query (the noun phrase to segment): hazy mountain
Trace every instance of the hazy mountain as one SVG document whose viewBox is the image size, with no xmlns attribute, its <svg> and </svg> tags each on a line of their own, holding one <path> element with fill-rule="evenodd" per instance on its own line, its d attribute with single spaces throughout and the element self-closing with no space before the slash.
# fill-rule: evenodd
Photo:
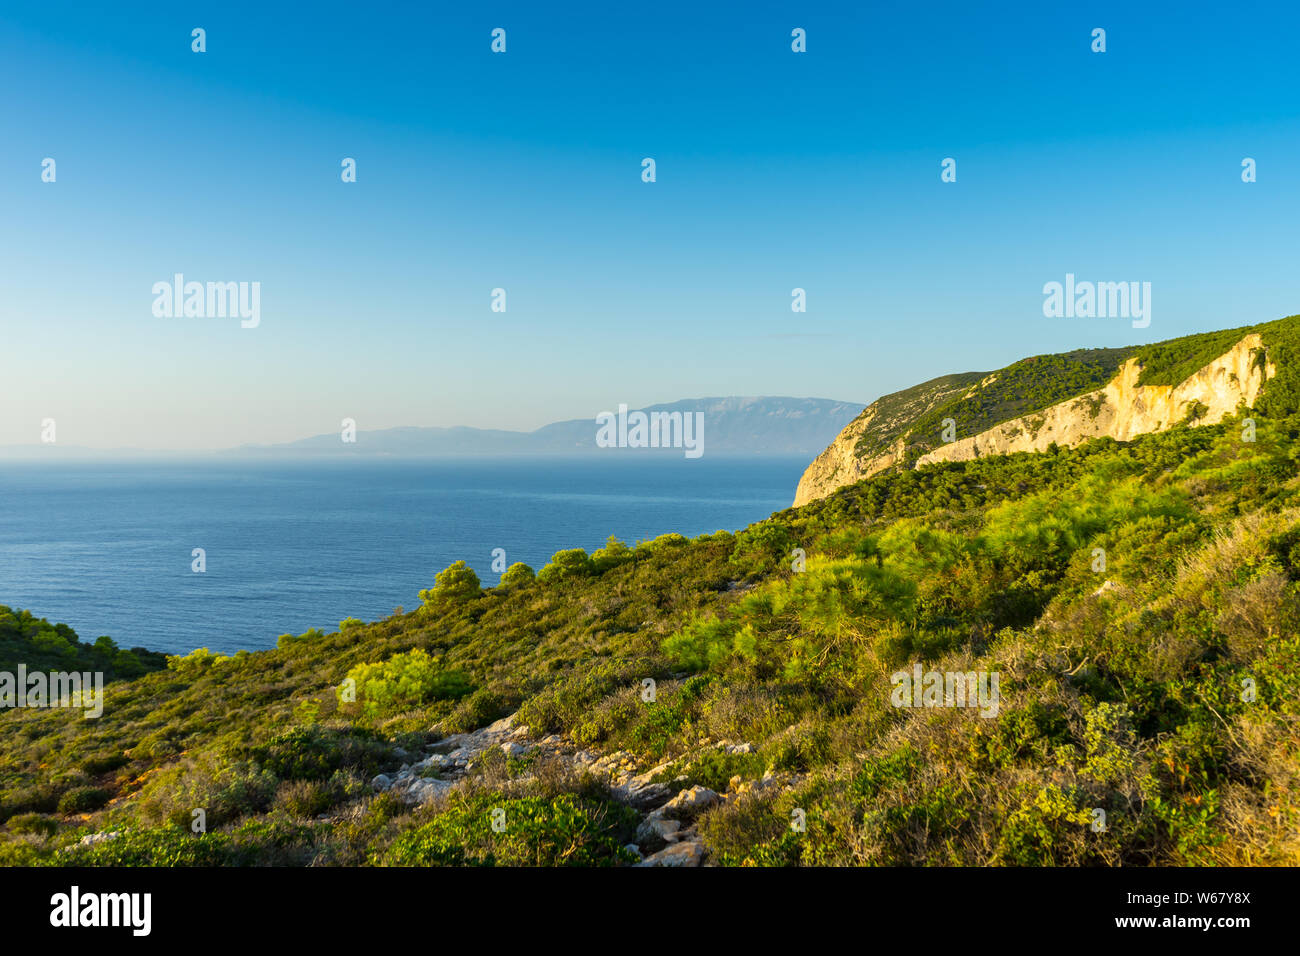
<svg viewBox="0 0 1300 956">
<path fill-rule="evenodd" d="M 700 413 L 703 417 L 704 454 L 815 455 L 863 410 L 863 404 L 811 398 L 769 397 L 717 397 L 685 400 L 646 407 L 640 411 L 666 413 Z M 605 453 L 610 450 L 596 446 L 597 426 L 594 413 L 592 418 L 556 422 L 529 432 L 453 427 L 400 427 L 369 431 L 359 426 L 356 443 L 344 443 L 339 433 L 319 435 L 292 442 L 269 445 L 245 445 L 233 451 L 244 453 L 327 455 L 456 456 L 460 455 Z M 644 450 L 681 455 L 681 448 Z M 618 407 L 601 410 L 617 414 Z"/>
</svg>

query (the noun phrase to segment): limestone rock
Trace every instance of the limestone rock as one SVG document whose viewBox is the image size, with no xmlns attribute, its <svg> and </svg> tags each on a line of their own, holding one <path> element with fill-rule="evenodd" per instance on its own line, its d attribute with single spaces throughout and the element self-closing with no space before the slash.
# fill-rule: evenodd
<svg viewBox="0 0 1300 956">
<path fill-rule="evenodd" d="M 617 800 L 639 810 L 644 810 L 659 806 L 669 797 L 670 791 L 667 785 L 660 783 L 639 782 L 634 778 L 628 783 L 611 787 L 611 794 Z"/>
<path fill-rule="evenodd" d="M 696 867 L 702 864 L 704 857 L 704 849 L 702 843 L 695 841 L 673 843 L 635 865 L 645 867 L 657 866 L 670 867 Z"/>
<path fill-rule="evenodd" d="M 1264 345 L 1259 332 L 1246 334 L 1236 345 L 1176 385 L 1137 385 L 1142 369 L 1135 357 L 1124 362 L 1116 375 L 1105 387 L 937 447 L 917 460 L 917 466 L 939 461 L 962 461 L 990 455 L 1045 451 L 1053 442 L 1066 448 L 1100 436 L 1126 442 L 1141 434 L 1166 430 L 1184 420 L 1193 403 L 1205 409 L 1194 424 L 1216 424 L 1243 405 L 1253 406 L 1264 384 L 1278 372 L 1275 363 L 1258 360 Z M 967 374 L 940 379 L 873 404 L 839 434 L 833 443 L 811 463 L 799 482 L 794 502 L 796 507 L 880 472 L 904 460 L 904 439 L 874 454 L 858 455 L 858 440 L 873 433 L 889 434 L 904 417 L 914 419 L 977 384 Z M 909 404 L 902 400 L 912 391 L 917 393 Z M 897 421 L 883 421 L 885 414 L 892 414 Z"/>
<path fill-rule="evenodd" d="M 698 785 L 686 790 L 682 790 L 662 807 L 662 812 L 677 815 L 691 816 L 718 803 L 721 799 L 715 791 Z"/>
<path fill-rule="evenodd" d="M 681 827 L 681 821 L 664 817 L 656 811 L 640 823 L 636 832 L 636 838 L 642 844 L 673 841 Z"/>
</svg>

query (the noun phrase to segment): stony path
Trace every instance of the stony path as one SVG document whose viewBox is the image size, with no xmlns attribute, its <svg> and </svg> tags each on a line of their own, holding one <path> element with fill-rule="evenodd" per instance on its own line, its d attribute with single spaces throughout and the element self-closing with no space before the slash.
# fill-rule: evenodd
<svg viewBox="0 0 1300 956">
<path fill-rule="evenodd" d="M 414 762 L 403 764 L 395 774 L 381 774 L 371 781 L 376 790 L 391 792 L 410 805 L 427 804 L 452 788 L 487 751 L 498 748 L 511 757 L 534 756 L 560 761 L 608 782 L 613 797 L 641 814 L 635 843 L 628 846 L 642 859 L 638 866 L 705 866 L 707 855 L 694 819 L 707 808 L 736 799 L 743 790 L 784 784 L 771 774 L 747 787 L 734 777 L 727 793 L 722 795 L 700 785 L 685 789 L 651 781 L 669 765 L 665 763 L 640 772 L 633 755 L 623 751 L 602 755 L 574 747 L 557 734 L 537 740 L 530 739 L 527 726 L 515 725 L 515 714 L 467 734 L 453 734 L 426 748 L 426 755 Z M 751 744 L 717 743 L 735 754 L 751 752 Z"/>
</svg>

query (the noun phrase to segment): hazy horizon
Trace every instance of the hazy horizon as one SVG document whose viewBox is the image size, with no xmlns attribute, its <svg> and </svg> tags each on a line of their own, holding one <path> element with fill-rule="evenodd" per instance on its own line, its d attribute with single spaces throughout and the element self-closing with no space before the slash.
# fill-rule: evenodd
<svg viewBox="0 0 1300 956">
<path fill-rule="evenodd" d="M 283 442 L 267 443 L 244 443 L 234 446 L 172 449 L 132 446 L 106 446 L 67 443 L 59 441 L 0 444 L 0 462 L 8 455 L 26 455 L 67 459 L 80 452 L 99 459 L 119 453 L 130 458 L 153 455 L 170 458 L 189 455 L 199 458 L 215 455 L 265 457 L 269 454 L 280 453 L 290 457 L 321 449 L 309 445 L 311 441 L 328 439 L 339 446 L 337 451 L 344 454 L 364 449 L 369 440 L 396 432 L 456 433 L 465 432 L 487 435 L 526 438 L 560 426 L 576 426 L 590 422 L 593 436 L 598 429 L 594 418 L 552 421 L 532 430 L 500 429 L 484 429 L 462 425 L 400 425 L 380 428 L 356 427 L 357 442 L 346 444 L 339 441 L 340 429 L 297 437 Z M 645 405 L 644 410 L 663 409 L 709 402 L 812 402 L 861 410 L 866 404 L 824 398 L 785 396 L 707 396 Z M 479 452 L 468 451 L 447 453 L 453 457 L 468 455 L 513 457 L 530 454 L 555 455 L 554 451 L 527 452 L 523 451 Z M 825 442 L 812 442 L 807 453 L 818 452 Z M 721 454 L 748 455 L 750 451 L 724 450 Z M 409 457 L 439 457 L 438 453 L 417 453 Z M 777 455 L 794 454 L 789 451 L 772 453 Z M 402 453 L 391 453 L 393 457 L 403 457 Z M 575 450 L 572 454 L 591 454 Z"/>
</svg>

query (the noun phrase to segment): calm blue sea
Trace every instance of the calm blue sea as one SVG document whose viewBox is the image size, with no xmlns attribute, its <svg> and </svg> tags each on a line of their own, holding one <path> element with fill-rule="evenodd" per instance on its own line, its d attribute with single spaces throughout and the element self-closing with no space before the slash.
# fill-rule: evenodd
<svg viewBox="0 0 1300 956">
<path fill-rule="evenodd" d="M 225 653 L 273 646 L 279 633 L 334 628 L 347 615 L 370 621 L 419 604 L 417 591 L 432 585 L 435 573 L 457 559 L 467 560 L 487 586 L 500 578 L 491 568 L 493 548 L 505 548 L 507 562 L 523 561 L 539 569 L 559 548 L 600 546 L 611 533 L 630 543 L 673 531 L 692 536 L 721 529 L 735 530 L 789 506 L 806 459 L 626 458 L 612 459 L 477 459 L 470 461 L 199 461 L 158 463 L 7 463 L 0 466 L 0 602 L 72 626 L 83 641 L 109 634 L 123 647 L 142 646 L 177 654 L 202 646 Z M 206 550 L 206 573 L 191 572 L 194 548 Z"/>
</svg>

